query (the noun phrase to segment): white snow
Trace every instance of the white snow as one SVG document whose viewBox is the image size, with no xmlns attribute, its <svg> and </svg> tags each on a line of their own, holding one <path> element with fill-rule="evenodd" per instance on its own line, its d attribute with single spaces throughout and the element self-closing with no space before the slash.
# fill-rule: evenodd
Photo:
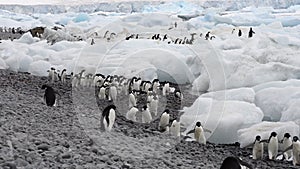
<svg viewBox="0 0 300 169">
<path fill-rule="evenodd" d="M 196 121 L 200 121 L 204 127 L 212 131 L 212 136 L 210 133 L 206 133 L 206 137 L 209 137 L 208 141 L 219 143 L 232 143 L 236 142 L 237 138 L 237 131 L 242 128 L 246 127 L 252 124 L 260 123 L 263 117 L 263 112 L 257 107 L 253 104 L 241 101 L 217 101 L 210 98 L 203 98 L 199 97 L 190 108 L 186 108 L 186 106 L 183 110 L 185 113 L 181 116 L 180 121 L 187 129 L 185 133 L 194 128 Z"/>
<path fill-rule="evenodd" d="M 258 124 L 256 124 L 248 128 L 238 130 L 238 139 L 240 143 L 240 147 L 244 147 L 249 145 L 253 143 L 255 139 L 256 136 L 259 135 L 261 136 L 262 140 L 267 140 L 272 132 L 275 131 L 278 135 L 278 140 L 282 140 L 285 133 L 287 133 L 287 132 L 291 134 L 291 136 L 299 136 L 299 126 L 294 122 L 288 121 L 290 122 L 262 122 Z"/>
</svg>

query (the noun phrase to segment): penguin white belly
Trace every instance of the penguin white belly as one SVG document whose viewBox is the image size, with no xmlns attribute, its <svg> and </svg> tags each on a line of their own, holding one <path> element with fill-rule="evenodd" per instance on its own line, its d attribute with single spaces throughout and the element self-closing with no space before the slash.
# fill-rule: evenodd
<svg viewBox="0 0 300 169">
<path fill-rule="evenodd" d="M 136 106 L 136 100 L 134 95 L 132 94 L 130 94 L 129 97 L 129 108 L 134 107 L 132 106 Z"/>
<path fill-rule="evenodd" d="M 297 142 L 293 144 L 293 150 L 292 148 L 293 156 L 293 165 L 296 166 L 294 165 L 299 165 L 300 163 L 300 142 Z"/>
<path fill-rule="evenodd" d="M 278 152 L 278 139 L 276 138 L 271 138 L 269 143 L 268 144 L 268 151 L 269 159 L 273 159 L 275 160 L 277 156 Z"/>
<path fill-rule="evenodd" d="M 283 148 L 282 146 L 283 150 L 284 150 L 291 146 L 292 144 L 292 140 L 290 139 L 284 138 L 283 143 Z M 286 160 L 288 160 L 291 156 L 292 158 L 292 150 L 289 150 L 283 154 Z"/>
<path fill-rule="evenodd" d="M 178 122 L 175 120 L 174 120 L 171 126 L 170 131 L 171 135 L 178 137 L 180 136 L 180 122 Z"/>
<path fill-rule="evenodd" d="M 138 109 L 134 107 L 132 108 L 127 112 L 126 117 L 128 120 L 132 120 L 132 121 L 136 122 L 136 114 L 138 111 Z"/>
<path fill-rule="evenodd" d="M 151 113 L 153 113 L 155 117 L 156 116 L 157 116 L 158 101 L 159 100 L 152 100 L 150 103 L 150 108 L 149 108 Z"/>
<path fill-rule="evenodd" d="M 111 99 L 115 101 L 116 99 L 117 101 L 117 88 L 115 86 L 111 86 L 109 91 L 110 97 Z"/>
<path fill-rule="evenodd" d="M 253 149 L 253 159 L 262 159 L 263 157 L 263 149 L 264 151 L 263 147 L 263 143 L 255 142 Z"/>
<path fill-rule="evenodd" d="M 105 99 L 105 88 L 103 87 L 101 87 L 99 93 L 99 98 L 101 99 Z"/>
<path fill-rule="evenodd" d="M 169 114 L 165 113 L 163 113 L 160 119 L 159 125 L 159 129 L 161 130 L 165 130 L 166 126 L 167 127 L 169 123 Z"/>
<path fill-rule="evenodd" d="M 142 123 L 150 123 L 152 119 L 152 117 L 149 111 L 150 110 L 144 110 L 142 113 Z"/>
<path fill-rule="evenodd" d="M 115 116 L 116 118 L 115 114 L 115 110 L 113 109 L 111 109 L 109 113 L 109 124 L 107 128 L 107 131 L 111 131 L 112 128 L 115 121 Z"/>
<path fill-rule="evenodd" d="M 195 130 L 194 136 L 197 142 L 202 144 L 206 144 L 206 140 L 203 129 L 202 127 L 196 127 Z"/>
</svg>

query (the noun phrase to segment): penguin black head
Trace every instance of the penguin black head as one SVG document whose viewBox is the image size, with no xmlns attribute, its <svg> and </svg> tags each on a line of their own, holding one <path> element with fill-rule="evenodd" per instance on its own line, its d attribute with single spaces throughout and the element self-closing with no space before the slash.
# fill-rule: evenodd
<svg viewBox="0 0 300 169">
<path fill-rule="evenodd" d="M 51 67 L 51 70 L 55 70 L 55 68 Z"/>
<path fill-rule="evenodd" d="M 271 137 L 276 137 L 277 135 L 277 133 L 276 132 L 272 132 L 271 135 Z"/>
<path fill-rule="evenodd" d="M 196 126 L 199 127 L 201 126 L 201 122 L 199 120 L 197 123 L 196 121 Z"/>
<path fill-rule="evenodd" d="M 262 140 L 261 139 L 261 136 L 257 135 L 255 140 L 258 141 Z"/>
<path fill-rule="evenodd" d="M 294 136 L 293 139 L 294 142 L 296 142 L 300 139 L 296 136 Z"/>
<path fill-rule="evenodd" d="M 285 133 L 284 136 L 284 138 L 290 138 L 292 136 L 288 133 Z"/>
<path fill-rule="evenodd" d="M 144 105 L 143 108 L 143 110 L 146 110 L 148 108 L 147 105 Z"/>
<path fill-rule="evenodd" d="M 165 109 L 164 112 L 166 112 L 168 115 L 170 113 L 169 109 Z"/>
<path fill-rule="evenodd" d="M 43 84 L 45 85 L 42 85 L 41 89 L 45 89 L 49 87 L 50 86 Z"/>
</svg>

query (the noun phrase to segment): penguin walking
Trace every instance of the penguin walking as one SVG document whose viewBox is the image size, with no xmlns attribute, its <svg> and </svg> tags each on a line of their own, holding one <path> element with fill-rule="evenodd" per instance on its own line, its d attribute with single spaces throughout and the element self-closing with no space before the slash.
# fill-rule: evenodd
<svg viewBox="0 0 300 169">
<path fill-rule="evenodd" d="M 52 107 L 52 106 L 56 106 L 56 93 L 53 88 L 47 85 L 42 85 L 41 89 L 46 89 L 45 92 L 44 96 L 44 100 L 46 103 L 46 105 Z"/>
<path fill-rule="evenodd" d="M 207 32 L 205 36 L 205 40 L 209 40 L 210 36 L 210 32 Z"/>
<path fill-rule="evenodd" d="M 254 160 L 259 159 L 263 159 L 264 148 L 264 144 L 265 143 L 261 142 L 261 136 L 257 135 L 254 142 L 253 149 L 252 154 L 253 152 L 253 157 L 252 157 Z"/>
<path fill-rule="evenodd" d="M 252 169 L 252 166 L 249 164 L 241 160 L 240 158 L 231 156 L 230 157 L 226 157 L 222 163 L 221 167 L 219 168 L 222 169 L 242 169 L 243 166 L 248 167 L 246 168 Z"/>
<path fill-rule="evenodd" d="M 176 137 L 180 137 L 180 122 L 177 122 L 177 120 L 173 120 L 173 121 L 170 128 L 170 134 Z"/>
<path fill-rule="evenodd" d="M 253 37 L 253 33 L 254 35 L 255 33 L 252 28 L 251 26 L 248 34 L 248 38 L 249 38 Z"/>
<path fill-rule="evenodd" d="M 293 144 L 291 136 L 289 133 L 285 133 L 284 136 L 284 137 L 282 141 L 283 150 L 287 149 L 289 147 Z M 285 159 L 287 160 L 291 158 L 292 156 L 292 150 L 289 150 L 283 153 Z"/>
<path fill-rule="evenodd" d="M 269 159 L 271 160 L 275 160 L 277 156 L 278 152 L 278 141 L 277 134 L 276 132 L 272 132 L 269 138 L 268 143 L 268 151 Z"/>
<path fill-rule="evenodd" d="M 126 115 L 126 119 L 136 122 L 137 120 L 136 119 L 136 115 L 139 110 L 135 107 L 131 107 L 129 111 L 128 111 Z"/>
<path fill-rule="evenodd" d="M 143 105 L 142 112 L 142 123 L 150 123 L 152 121 L 152 117 L 151 114 L 148 109 L 147 105 L 145 105 L 144 107 Z"/>
<path fill-rule="evenodd" d="M 292 145 L 288 147 L 288 148 L 283 151 L 283 153 L 288 152 L 286 151 L 292 150 L 293 160 L 293 164 L 294 166 L 299 165 L 300 165 L 300 142 L 298 136 L 294 136 L 293 138 Z"/>
<path fill-rule="evenodd" d="M 53 82 L 54 84 L 55 79 L 55 75 L 56 71 L 55 73 L 55 68 L 51 67 L 51 70 L 50 68 L 48 76 L 52 84 Z"/>
<path fill-rule="evenodd" d="M 162 132 L 166 130 L 166 128 L 169 124 L 170 117 L 169 113 L 169 109 L 166 109 L 162 115 L 161 116 L 158 128 L 160 132 L 161 131 Z"/>
<path fill-rule="evenodd" d="M 108 106 L 103 110 L 101 118 L 101 127 L 102 131 L 111 131 L 112 128 L 115 121 L 116 116 L 115 109 L 116 111 L 116 106 L 114 105 L 110 105 Z"/>
<path fill-rule="evenodd" d="M 152 82 L 152 91 L 157 94 L 158 93 L 158 89 L 160 85 L 159 80 L 158 79 L 154 79 Z"/>
<path fill-rule="evenodd" d="M 156 95 L 154 95 L 149 104 L 149 108 L 150 112 L 151 113 L 155 116 L 157 116 L 158 106 L 158 99 Z"/>
<path fill-rule="evenodd" d="M 100 100 L 101 99 L 105 99 L 106 97 L 105 98 L 106 87 L 105 86 L 101 86 L 99 92 L 98 96 Z"/>
<path fill-rule="evenodd" d="M 200 121 L 196 122 L 196 124 L 193 130 L 189 131 L 186 135 L 193 133 L 194 133 L 194 137 L 196 141 L 196 142 L 206 145 L 206 139 L 204 133 L 205 132 L 210 132 L 211 134 L 211 131 L 206 129 L 203 129 L 203 128 Z"/>
</svg>

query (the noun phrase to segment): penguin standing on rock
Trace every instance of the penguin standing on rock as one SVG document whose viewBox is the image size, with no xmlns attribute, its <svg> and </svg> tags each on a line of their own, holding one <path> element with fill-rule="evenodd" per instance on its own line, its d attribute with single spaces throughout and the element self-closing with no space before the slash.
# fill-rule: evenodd
<svg viewBox="0 0 300 169">
<path fill-rule="evenodd" d="M 268 143 L 268 151 L 269 159 L 271 160 L 275 160 L 277 156 L 278 152 L 278 141 L 277 134 L 276 132 L 272 132 L 269 138 Z"/>
<path fill-rule="evenodd" d="M 196 122 L 195 128 L 187 133 L 186 135 L 193 133 L 194 133 L 194 137 L 196 141 L 197 142 L 205 145 L 206 143 L 206 139 L 204 133 L 205 132 L 210 132 L 211 134 L 211 131 L 203 128 L 201 124 L 201 122 L 197 121 L 199 122 Z"/>
<path fill-rule="evenodd" d="M 249 167 L 247 168 L 252 169 L 252 166 L 249 164 L 243 161 L 239 158 L 230 156 L 230 157 L 225 158 L 220 168 L 221 169 L 242 169 L 242 166 Z"/>
<path fill-rule="evenodd" d="M 257 135 L 254 142 L 253 149 L 253 159 L 263 159 L 264 147 L 263 141 L 262 143 L 261 141 L 261 137 L 258 135 Z"/>
<path fill-rule="evenodd" d="M 147 107 L 147 105 L 145 105 L 144 107 L 143 105 L 142 112 L 142 123 L 150 123 L 152 121 L 152 117 L 150 112 L 149 111 Z"/>
<path fill-rule="evenodd" d="M 169 121 L 170 117 L 169 113 L 169 109 L 166 109 L 162 115 L 161 116 L 158 128 L 159 128 L 159 131 L 165 131 L 167 126 L 169 125 Z"/>
<path fill-rule="evenodd" d="M 66 75 L 67 77 L 66 73 L 66 69 L 62 69 L 64 70 L 61 72 L 61 81 L 62 83 L 66 83 Z"/>
<path fill-rule="evenodd" d="M 177 120 L 174 120 L 171 125 L 170 130 L 170 134 L 177 137 L 180 137 L 180 122 L 177 122 Z"/>
<path fill-rule="evenodd" d="M 298 137 L 296 136 L 293 137 L 292 145 L 288 147 L 288 148 L 283 151 L 283 153 L 288 152 L 286 151 L 292 150 L 293 158 L 293 164 L 294 166 L 299 165 L 300 165 L 300 142 Z"/>
<path fill-rule="evenodd" d="M 293 144 L 292 142 L 291 135 L 289 133 L 285 133 L 284 136 L 283 141 L 282 139 L 283 150 L 287 149 L 289 147 Z M 292 155 L 292 150 L 290 150 L 284 153 L 283 152 L 284 156 L 284 157 L 287 161 Z"/>
<path fill-rule="evenodd" d="M 46 105 L 51 107 L 56 105 L 56 93 L 53 88 L 47 85 L 42 85 L 41 89 L 46 89 L 45 92 L 44 96 L 44 100 L 46 103 Z"/>
<path fill-rule="evenodd" d="M 115 121 L 116 116 L 115 109 L 116 111 L 116 106 L 114 105 L 110 105 L 108 106 L 103 110 L 101 118 L 101 127 L 102 131 L 111 131 L 112 128 Z"/>
</svg>

